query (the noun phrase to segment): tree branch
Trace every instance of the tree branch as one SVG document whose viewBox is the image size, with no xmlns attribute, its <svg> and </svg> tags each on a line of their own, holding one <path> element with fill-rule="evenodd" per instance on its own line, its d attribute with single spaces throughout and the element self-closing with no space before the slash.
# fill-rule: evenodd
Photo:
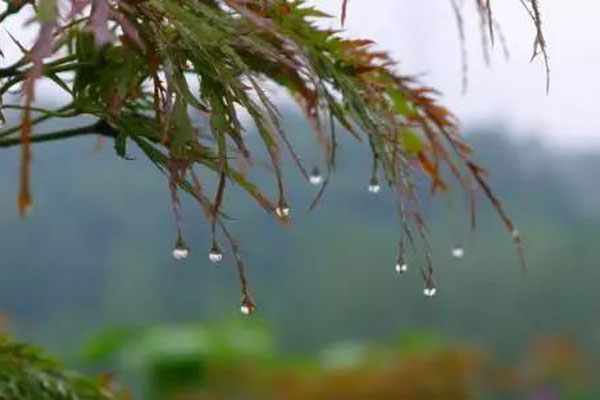
<svg viewBox="0 0 600 400">
<path fill-rule="evenodd" d="M 31 143 L 39 143 L 67 139 L 82 136 L 95 134 L 113 138 L 116 138 L 118 132 L 113 128 L 104 120 L 99 120 L 98 122 L 85 126 L 43 134 L 33 136 L 29 139 Z M 22 143 L 22 137 L 0 140 L 0 148 L 6 148 L 16 146 Z"/>
</svg>

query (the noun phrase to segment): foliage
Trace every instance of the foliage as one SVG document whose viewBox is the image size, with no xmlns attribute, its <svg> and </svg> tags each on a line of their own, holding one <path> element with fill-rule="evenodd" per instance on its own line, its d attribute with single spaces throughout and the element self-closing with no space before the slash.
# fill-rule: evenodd
<svg viewBox="0 0 600 400">
<path fill-rule="evenodd" d="M 213 374 L 221 370 L 233 369 L 241 372 L 243 368 L 271 369 L 277 367 L 273 339 L 263 327 L 255 324 L 244 324 L 237 322 L 214 324 L 210 326 L 197 325 L 181 326 L 155 326 L 147 328 L 117 328 L 104 330 L 90 339 L 84 347 L 84 357 L 94 363 L 107 363 L 113 367 L 117 378 L 129 378 L 128 382 L 138 383 L 142 389 L 139 398 L 160 398 L 189 387 L 209 386 L 214 383 Z"/>
<path fill-rule="evenodd" d="M 64 369 L 57 363 L 47 358 L 29 344 L 14 342 L 5 336 L 0 336 L 0 399 L 11 400 L 31 399 L 64 400 L 105 400 L 116 399 L 101 380 L 91 380 Z"/>
<path fill-rule="evenodd" d="M 237 267 L 242 288 L 242 312 L 251 313 L 254 307 L 238 245 L 226 227 L 227 216 L 221 208 L 229 186 L 238 185 L 264 209 L 285 224 L 291 217 L 281 165 L 281 147 L 286 149 L 305 180 L 311 181 L 306 167 L 280 123 L 279 111 L 266 90 L 270 83 L 284 89 L 297 101 L 312 126 L 323 155 L 324 181 L 310 208 L 316 205 L 326 189 L 336 165 L 337 126 L 367 144 L 372 152 L 372 189 L 377 192 L 382 176 L 396 197 L 400 216 L 399 263 L 404 263 L 406 245 L 418 237 L 425 243 L 426 264 L 421 268 L 427 294 L 435 294 L 433 268 L 427 242 L 427 225 L 421 213 L 417 182 L 420 175 L 429 177 L 432 193 L 448 189 L 447 174 L 452 175 L 469 193 L 474 224 L 476 191 L 479 187 L 495 208 L 522 257 L 520 235 L 486 180 L 486 171 L 472 160 L 470 147 L 461 139 L 454 116 L 437 102 L 435 91 L 397 72 L 393 61 L 385 52 L 374 50 L 372 41 L 347 39 L 332 31 L 321 29 L 315 21 L 328 17 L 302 0 L 149 0 L 143 1 L 73 0 L 67 13 L 58 0 L 42 0 L 30 4 L 35 7 L 41 32 L 32 48 L 26 49 L 14 38 L 24 54 L 20 61 L 0 71 L 3 80 L 0 96 L 20 86 L 24 104 L 5 104 L 2 109 L 22 109 L 22 124 L 0 131 L 0 146 L 21 145 L 20 189 L 17 208 L 24 215 L 32 203 L 30 183 L 32 151 L 30 144 L 87 134 L 98 134 L 114 138 L 116 154 L 128 159 L 128 147 L 133 141 L 168 178 L 177 230 L 176 255 L 183 258 L 189 253 L 181 229 L 180 188 L 196 199 L 210 223 L 213 240 L 211 259 L 217 262 L 223 258 L 218 236 L 227 239 Z M 249 179 L 243 166 L 256 164 L 257 149 L 248 148 L 244 134 L 248 119 L 257 129 L 275 177 L 276 201 Z M 43 76 L 69 95 L 71 101 L 56 110 L 34 108 L 35 82 Z M 98 119 L 97 123 L 60 132 L 32 135 L 32 125 L 51 118 L 68 118 L 90 114 Z M 537 1 L 523 1 L 538 28 L 534 47 L 546 55 Z M 479 13 L 492 41 L 495 28 L 490 1 L 477 0 Z M 213 172 L 218 182 L 215 195 L 210 195 L 196 172 L 203 169 Z M 16 13 L 29 3 L 7 0 L 7 9 L 0 21 Z M 200 117 L 203 127 L 194 123 Z"/>
<path fill-rule="evenodd" d="M 358 342 L 339 342 L 316 354 L 301 356 L 282 353 L 264 345 L 268 332 L 264 328 L 243 324 L 233 324 L 225 331 L 223 325 L 198 327 L 181 326 L 157 327 L 138 331 L 139 341 L 124 340 L 116 347 L 111 331 L 91 339 L 92 349 L 108 341 L 120 372 L 133 371 L 147 379 L 141 381 L 146 388 L 142 397 L 149 399 L 233 399 L 237 398 L 264 399 L 321 399 L 342 398 L 365 399 L 458 399 L 493 398 L 497 395 L 515 398 L 537 398 L 545 393 L 554 398 L 593 398 L 598 386 L 587 378 L 592 370 L 581 352 L 568 338 L 557 336 L 541 336 L 532 342 L 530 348 L 514 363 L 498 362 L 487 349 L 450 342 L 434 334 L 418 331 L 402 336 L 394 343 L 376 346 Z M 164 344 L 164 348 L 156 347 L 157 342 Z"/>
</svg>

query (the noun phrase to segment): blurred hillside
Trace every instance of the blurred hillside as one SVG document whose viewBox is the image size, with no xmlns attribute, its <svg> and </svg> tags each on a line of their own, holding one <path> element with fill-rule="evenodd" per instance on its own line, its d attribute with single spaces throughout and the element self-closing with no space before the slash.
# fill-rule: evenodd
<svg viewBox="0 0 600 400">
<path fill-rule="evenodd" d="M 391 194 L 384 191 L 377 197 L 366 192 L 371 166 L 366 153 L 350 139 L 341 140 L 338 171 L 319 208 L 312 213 L 304 212 L 315 192 L 289 164 L 288 185 L 294 221 L 290 228 L 282 227 L 239 193 L 227 199 L 227 208 L 236 220 L 232 227 L 242 245 L 248 265 L 252 288 L 260 310 L 255 318 L 272 328 L 280 350 L 298 354 L 317 350 L 330 343 L 347 340 L 388 341 L 406 332 L 431 331 L 451 340 L 491 349 L 507 362 L 518 359 L 532 338 L 542 334 L 563 333 L 592 358 L 600 353 L 600 316 L 595 287 L 600 278 L 597 239 L 600 235 L 600 188 L 595 183 L 600 166 L 600 154 L 565 153 L 532 141 L 509 141 L 500 125 L 468 132 L 478 158 L 490 171 L 492 184 L 517 222 L 525 239 L 529 271 L 523 278 L 508 236 L 484 199 L 479 202 L 478 230 L 472 235 L 463 193 L 458 190 L 427 203 L 440 296 L 431 301 L 424 298 L 417 268 L 420 258 L 411 259 L 410 274 L 398 278 L 394 271 L 397 225 Z M 116 158 L 108 141 L 101 152 L 94 152 L 96 138 L 83 138 L 59 144 L 40 144 L 35 148 L 34 179 L 35 210 L 24 222 L 17 217 L 14 206 L 18 163 L 16 149 L 3 151 L 0 160 L 0 212 L 3 222 L 0 304 L 16 337 L 47 346 L 57 353 L 73 354 L 87 337 L 108 326 L 140 326 L 238 318 L 239 292 L 231 259 L 216 267 L 208 261 L 209 230 L 196 203 L 185 199 L 186 240 L 193 250 L 188 260 L 180 264 L 170 257 L 175 237 L 166 179 L 141 157 L 131 162 Z M 290 117 L 287 132 L 298 142 L 309 167 L 317 158 L 307 127 Z M 455 243 L 465 246 L 466 256 L 461 261 L 451 257 L 450 250 Z M 274 189 L 274 183 L 258 170 L 263 187 Z M 139 155 L 132 144 L 128 150 L 134 156 Z"/>
<path fill-rule="evenodd" d="M 529 398 L 537 400 L 569 399 L 590 400 L 598 398 L 600 391 L 592 366 L 584 353 L 566 338 L 558 336 L 537 337 L 520 356 L 517 362 L 500 364 L 487 349 L 464 343 L 452 343 L 435 334 L 420 332 L 405 334 L 391 342 L 372 344 L 356 341 L 339 342 L 309 356 L 294 356 L 276 350 L 272 336 L 261 324 L 230 322 L 215 324 L 210 323 L 152 327 L 147 329 L 107 329 L 86 343 L 84 354 L 89 362 L 101 365 L 135 394 L 135 398 L 154 400 L 264 399 L 291 400 L 318 399 L 404 399 L 451 400 Z M 118 388 L 113 379 L 112 386 Z"/>
</svg>

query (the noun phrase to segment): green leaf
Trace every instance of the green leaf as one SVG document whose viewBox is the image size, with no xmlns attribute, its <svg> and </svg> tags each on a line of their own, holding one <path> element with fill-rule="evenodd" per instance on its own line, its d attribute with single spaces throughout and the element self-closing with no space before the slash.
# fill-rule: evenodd
<svg viewBox="0 0 600 400">
<path fill-rule="evenodd" d="M 183 158 L 185 154 L 186 145 L 194 139 L 194 131 L 187 113 L 187 105 L 183 100 L 179 99 L 176 102 L 171 116 L 173 124 L 173 128 L 171 134 L 170 148 L 173 156 L 177 158 Z"/>
<path fill-rule="evenodd" d="M 414 131 L 410 130 L 405 130 L 402 137 L 403 142 L 405 151 L 411 155 L 415 155 L 424 150 L 424 144 L 421 138 Z"/>
<path fill-rule="evenodd" d="M 0 336 L 0 399 L 34 399 L 65 400 L 81 399 L 92 400 L 109 400 L 117 398 L 94 380 L 86 378 L 73 372 L 65 370 L 61 365 L 45 356 L 42 352 L 28 344 L 24 343 L 13 342 L 5 336 Z"/>
<path fill-rule="evenodd" d="M 37 17 L 39 21 L 44 22 L 52 22 L 56 21 L 57 13 L 57 7 L 56 0 L 40 0 L 38 4 L 37 11 Z"/>
<path fill-rule="evenodd" d="M 396 89 L 391 88 L 386 91 L 392 101 L 395 111 L 400 114 L 405 115 L 410 115 L 412 112 L 412 108 L 410 103 L 406 97 L 404 93 Z"/>
<path fill-rule="evenodd" d="M 114 143 L 116 154 L 125 159 L 129 159 L 131 158 L 127 156 L 126 148 L 127 144 L 127 135 L 122 129 L 117 136 L 115 140 L 115 145 Z"/>
</svg>

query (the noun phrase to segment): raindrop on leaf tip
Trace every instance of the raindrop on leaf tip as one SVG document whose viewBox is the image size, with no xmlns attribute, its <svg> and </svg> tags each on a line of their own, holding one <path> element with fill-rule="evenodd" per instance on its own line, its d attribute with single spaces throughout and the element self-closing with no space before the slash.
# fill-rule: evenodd
<svg viewBox="0 0 600 400">
<path fill-rule="evenodd" d="M 220 263 L 223 259 L 223 254 L 218 245 L 214 244 L 209 253 L 209 260 L 214 263 Z"/>
<path fill-rule="evenodd" d="M 318 168 L 315 168 L 312 172 L 309 178 L 310 183 L 315 186 L 316 186 L 320 185 L 323 181 L 323 178 Z"/>
<path fill-rule="evenodd" d="M 240 308 L 241 313 L 245 315 L 250 315 L 250 307 L 246 306 L 247 305 L 242 305 Z"/>
<path fill-rule="evenodd" d="M 464 258 L 465 254 L 465 251 L 463 247 L 458 245 L 454 247 L 453 247 L 451 251 L 452 256 L 455 258 L 460 259 Z"/>
<path fill-rule="evenodd" d="M 433 298 L 437 293 L 437 289 L 434 287 L 426 287 L 423 292 L 425 296 L 429 298 Z"/>
<path fill-rule="evenodd" d="M 283 205 L 283 204 L 276 208 L 275 212 L 278 218 L 283 219 L 288 219 L 291 213 L 290 209 L 287 205 Z"/>
<path fill-rule="evenodd" d="M 398 262 L 395 267 L 395 269 L 398 274 L 402 274 L 408 271 L 408 264 L 404 262 Z"/>
<path fill-rule="evenodd" d="M 318 175 L 311 175 L 309 179 L 310 179 L 310 183 L 315 186 L 316 186 L 320 185 L 323 181 L 323 180 L 322 176 Z"/>
<path fill-rule="evenodd" d="M 250 300 L 244 300 L 241 305 L 240 308 L 240 312 L 244 315 L 248 316 L 254 313 L 255 309 L 255 307 L 254 303 Z"/>
<path fill-rule="evenodd" d="M 174 248 L 172 253 L 173 257 L 177 260 L 182 260 L 186 259 L 189 255 L 189 251 L 187 248 L 183 247 L 177 247 L 175 248 Z"/>
<path fill-rule="evenodd" d="M 369 184 L 368 189 L 369 192 L 373 194 L 377 194 L 380 192 L 381 188 L 381 187 L 377 180 L 376 179 L 372 179 Z"/>
<path fill-rule="evenodd" d="M 176 242 L 175 246 L 172 252 L 172 254 L 175 259 L 180 261 L 186 259 L 189 255 L 189 250 L 183 239 L 181 235 L 179 235 Z"/>
</svg>

